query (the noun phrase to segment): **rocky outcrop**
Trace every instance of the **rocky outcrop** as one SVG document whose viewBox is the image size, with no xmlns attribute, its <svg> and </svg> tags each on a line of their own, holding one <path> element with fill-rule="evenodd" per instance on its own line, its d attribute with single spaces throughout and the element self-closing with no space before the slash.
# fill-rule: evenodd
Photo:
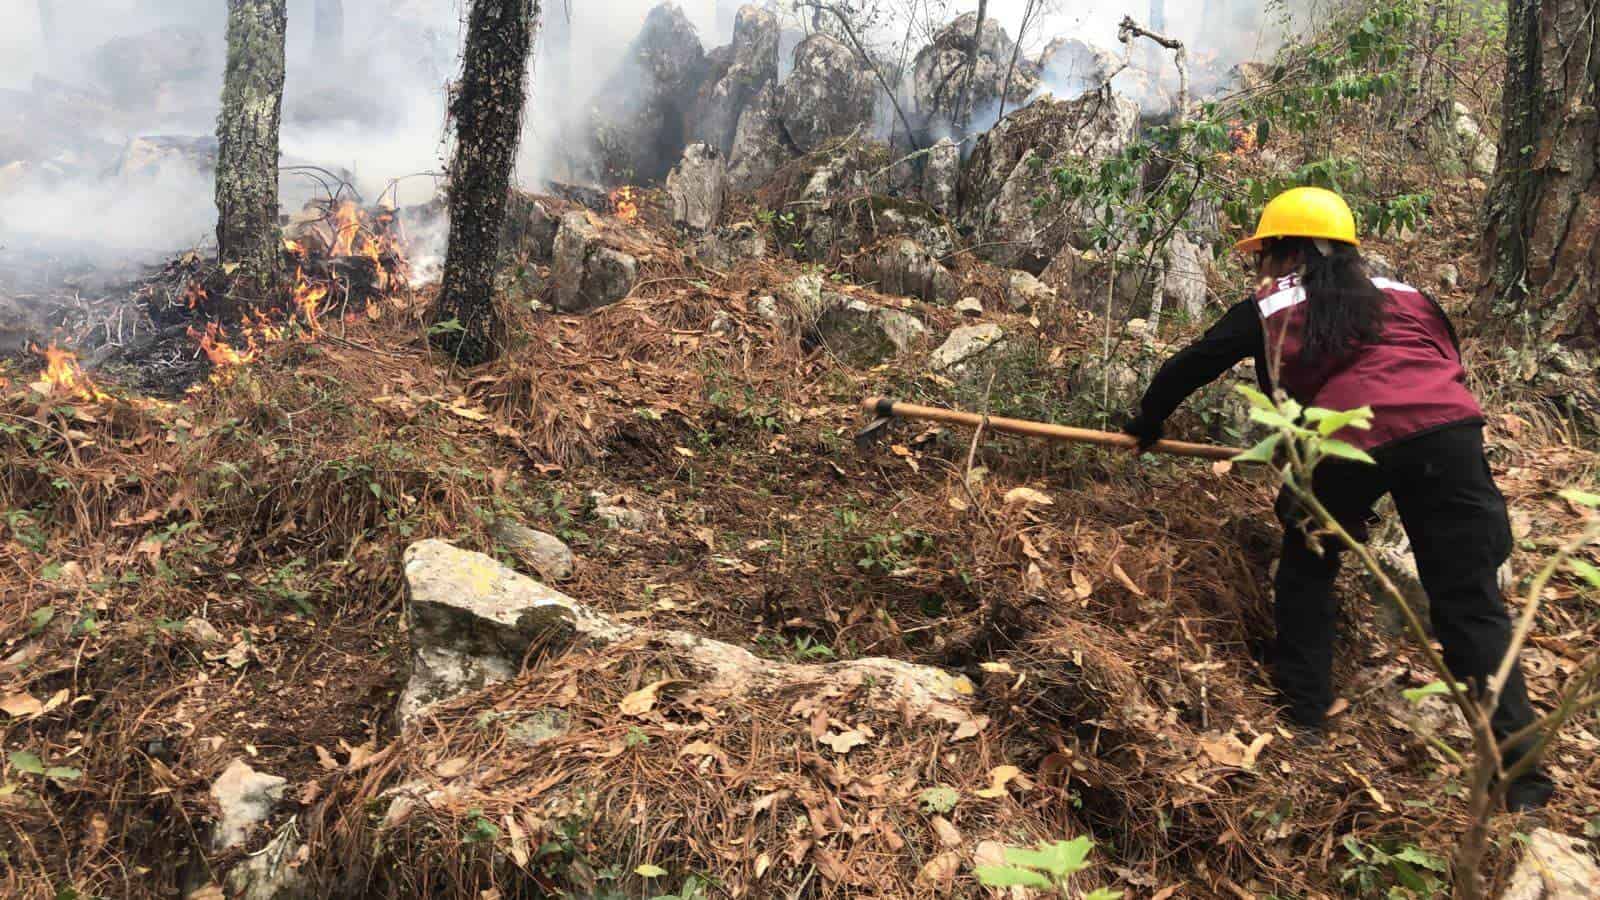
<svg viewBox="0 0 1600 900">
<path fill-rule="evenodd" d="M 857 258 L 854 269 L 858 277 L 874 283 L 880 293 L 919 298 L 931 302 L 948 302 L 956 296 L 958 288 L 955 278 L 923 245 L 911 238 L 899 238 L 890 240 Z"/>
<path fill-rule="evenodd" d="M 1167 312 L 1181 314 L 1190 322 L 1198 322 L 1203 315 L 1207 294 L 1207 251 L 1181 231 L 1173 234 L 1162 251 L 1159 282 L 1156 288 L 1162 292 L 1164 308 Z"/>
<path fill-rule="evenodd" d="M 915 56 L 912 80 L 913 107 L 921 129 L 928 135 L 943 131 L 961 134 L 980 130 L 995 120 L 1002 91 L 1006 91 L 1007 103 L 1010 107 L 1020 106 L 1039 84 L 1032 67 L 1019 57 L 1013 70 L 1013 43 L 997 21 L 986 18 L 979 30 L 975 13 L 967 13 L 940 30 L 932 42 Z M 977 38 L 977 56 L 975 68 L 969 61 L 975 34 Z"/>
<path fill-rule="evenodd" d="M 726 161 L 721 152 L 707 143 L 694 143 L 685 148 L 682 159 L 668 176 L 665 184 L 674 224 L 700 231 L 708 230 L 720 222 L 728 191 L 728 174 Z"/>
<path fill-rule="evenodd" d="M 641 31 L 622 56 L 621 64 L 596 93 L 605 102 L 595 103 L 589 130 L 595 143 L 596 179 L 607 184 L 636 183 L 661 180 L 678 159 L 685 144 L 698 95 L 707 74 L 707 59 L 696 31 L 678 4 L 665 2 L 650 11 Z"/>
<path fill-rule="evenodd" d="M 918 347 L 925 338 L 926 328 L 919 319 L 905 311 L 879 307 L 844 295 L 827 293 L 822 296 L 822 311 L 803 336 L 808 347 L 820 347 L 852 367 L 864 368 L 876 365 Z"/>
<path fill-rule="evenodd" d="M 1482 128 L 1466 106 L 1458 102 L 1452 106 L 1452 131 L 1461 148 L 1461 152 L 1472 174 L 1485 178 L 1493 177 L 1498 159 L 1498 147 L 1493 139 L 1485 135 Z"/>
<path fill-rule="evenodd" d="M 90 56 L 89 63 L 99 84 L 118 101 L 120 108 L 162 112 L 177 112 L 200 108 L 203 104 L 195 98 L 200 85 L 215 85 L 222 72 L 222 44 L 202 30 L 185 26 L 166 26 L 152 30 L 118 37 L 96 48 Z"/>
<path fill-rule="evenodd" d="M 1039 273 L 1065 244 L 1075 241 L 1087 243 L 1086 223 L 1093 212 L 1076 201 L 1056 201 L 1053 171 L 1063 167 L 1091 167 L 1122 150 L 1135 138 L 1139 109 L 1127 100 L 1101 92 L 1068 102 L 1043 97 L 1008 117 L 980 138 L 962 175 L 962 223 L 984 237 L 974 252 L 998 265 Z"/>
<path fill-rule="evenodd" d="M 535 260 L 548 260 L 552 257 L 559 220 L 551 212 L 545 201 L 535 196 L 514 190 L 509 197 L 501 238 L 501 250 L 502 254 L 523 255 Z"/>
<path fill-rule="evenodd" d="M 794 68 L 782 86 L 778 107 L 783 126 L 794 145 L 803 152 L 811 152 L 834 140 L 868 128 L 873 118 L 875 93 L 873 78 L 847 45 L 823 33 L 817 33 L 804 40 L 795 51 Z"/>
<path fill-rule="evenodd" d="M 922 173 L 921 194 L 924 202 L 942 215 L 951 216 L 957 212 L 957 196 L 961 167 L 960 147 L 950 138 L 943 138 L 929 149 Z"/>
<path fill-rule="evenodd" d="M 244 845 L 251 831 L 269 818 L 275 804 L 282 799 L 287 784 L 284 778 L 259 772 L 250 767 L 243 759 L 234 759 L 213 784 L 210 793 L 218 811 L 218 817 L 212 837 L 212 848 L 218 852 Z"/>
<path fill-rule="evenodd" d="M 497 519 L 491 526 L 491 534 L 499 544 L 505 548 L 532 574 L 549 581 L 564 581 L 572 576 L 575 566 L 575 557 L 569 546 L 558 537 L 526 526 L 508 519 Z"/>
<path fill-rule="evenodd" d="M 610 304 L 626 297 L 637 280 L 638 272 L 637 260 L 633 256 L 600 243 L 600 233 L 583 210 L 563 214 L 553 244 L 552 280 L 554 284 L 554 304 L 560 310 L 566 312 L 582 311 Z"/>
<path fill-rule="evenodd" d="M 131 140 L 125 145 L 117 165 L 117 176 L 124 178 L 155 178 L 196 177 L 208 175 L 215 170 L 218 151 L 217 140 L 213 137 L 161 136 L 141 136 Z"/>
<path fill-rule="evenodd" d="M 1039 60 L 1041 86 L 1060 100 L 1072 100 L 1100 88 L 1119 66 L 1119 61 L 1114 54 L 1076 38 L 1057 38 L 1046 46 Z"/>
<path fill-rule="evenodd" d="M 226 880 L 229 891 L 228 896 L 236 900 L 303 900 L 317 896 L 311 889 L 309 881 L 299 869 L 303 845 L 297 838 L 297 823 L 291 822 L 282 829 L 258 852 L 251 854 L 229 871 Z"/>
<path fill-rule="evenodd" d="M 763 89 L 777 80 L 778 66 L 779 24 L 773 12 L 752 5 L 740 7 L 735 19 L 732 43 L 726 50 L 726 59 L 716 66 L 700 92 L 692 137 L 712 145 L 726 157 L 732 153 L 738 125 L 743 114 Z"/>
<path fill-rule="evenodd" d="M 955 328 L 943 343 L 930 356 L 929 367 L 936 372 L 962 374 L 970 361 L 1004 341 L 1005 333 L 999 325 L 990 323 Z"/>
<path fill-rule="evenodd" d="M 730 152 L 729 163 L 730 184 L 733 189 L 741 191 L 751 190 L 766 182 L 783 164 L 793 157 L 794 150 L 785 133 L 778 114 L 778 89 L 774 82 L 763 87 L 745 108 L 740 116 Z"/>
<path fill-rule="evenodd" d="M 1004 296 L 1007 304 L 1014 312 L 1029 313 L 1045 308 L 1057 300 L 1057 292 L 1028 272 L 1012 271 L 1006 282 Z"/>
<path fill-rule="evenodd" d="M 1600 869 L 1591 850 L 1585 841 L 1558 833 L 1548 828 L 1540 827 L 1533 830 L 1526 842 L 1523 857 L 1499 900 L 1595 900 L 1600 897 Z"/>
<path fill-rule="evenodd" d="M 742 262 L 765 258 L 767 251 L 766 235 L 751 222 L 741 222 L 713 230 L 697 239 L 694 249 L 695 258 L 701 265 L 725 272 Z"/>
</svg>

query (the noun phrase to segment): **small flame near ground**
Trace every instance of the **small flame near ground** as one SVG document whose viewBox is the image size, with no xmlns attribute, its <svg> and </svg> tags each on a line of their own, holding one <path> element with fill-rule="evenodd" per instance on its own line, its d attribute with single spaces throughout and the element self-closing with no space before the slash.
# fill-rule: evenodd
<svg viewBox="0 0 1600 900">
<path fill-rule="evenodd" d="M 637 220 L 639 215 L 639 209 L 634 189 L 630 186 L 623 186 L 611 192 L 609 198 L 615 216 L 624 223 L 631 224 Z"/>
<path fill-rule="evenodd" d="M 39 393 L 48 396 L 61 395 L 74 396 L 87 401 L 103 401 L 109 399 L 81 370 L 75 354 L 52 343 L 46 348 L 32 347 L 33 352 L 45 358 L 45 367 L 38 380 L 30 386 Z"/>
</svg>

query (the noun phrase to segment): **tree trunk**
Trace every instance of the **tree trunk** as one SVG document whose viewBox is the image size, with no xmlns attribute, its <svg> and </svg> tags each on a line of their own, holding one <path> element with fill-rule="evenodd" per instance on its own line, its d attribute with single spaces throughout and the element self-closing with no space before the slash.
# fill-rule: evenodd
<svg viewBox="0 0 1600 900">
<path fill-rule="evenodd" d="M 487 361 L 495 355 L 495 336 L 498 329 L 493 297 L 498 248 L 520 133 L 526 93 L 529 54 L 539 12 L 538 0 L 474 0 L 469 14 L 462 75 L 451 102 L 451 114 L 456 124 L 456 145 L 450 173 L 450 231 L 445 268 L 430 330 L 433 345 L 468 367 Z"/>
<path fill-rule="evenodd" d="M 953 114 L 952 127 L 964 134 L 970 119 L 969 103 L 972 82 L 978 65 L 980 54 L 983 25 L 987 15 L 988 0 L 979 0 L 976 16 L 976 24 L 968 54 L 967 69 L 964 81 L 957 98 Z"/>
<path fill-rule="evenodd" d="M 1541 340 L 1592 349 L 1600 340 L 1600 311 L 1596 295 L 1600 288 L 1600 167 L 1595 149 L 1600 143 L 1600 10 L 1596 0 L 1508 0 L 1507 69 L 1502 97 L 1503 121 L 1494 184 L 1489 195 L 1482 258 L 1486 279 L 1478 298 L 1478 311 L 1485 320 L 1524 330 Z"/>
<path fill-rule="evenodd" d="M 314 14 L 314 54 L 319 64 L 336 63 L 341 62 L 344 46 L 344 30 L 345 26 L 343 0 L 316 0 Z"/>
<path fill-rule="evenodd" d="M 285 66 L 286 0 L 229 0 L 227 64 L 217 131 L 219 145 L 215 193 L 219 214 L 217 232 L 219 259 L 224 266 L 238 266 L 233 271 L 234 290 L 244 299 L 260 301 L 269 297 L 276 282 L 281 256 L 281 244 L 277 218 L 279 133 Z"/>
</svg>

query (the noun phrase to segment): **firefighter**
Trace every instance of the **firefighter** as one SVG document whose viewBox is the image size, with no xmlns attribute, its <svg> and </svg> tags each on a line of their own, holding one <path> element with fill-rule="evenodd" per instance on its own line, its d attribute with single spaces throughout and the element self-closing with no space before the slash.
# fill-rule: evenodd
<svg viewBox="0 0 1600 900">
<path fill-rule="evenodd" d="M 1508 648 L 1512 628 L 1498 584 L 1497 571 L 1511 551 L 1508 513 L 1484 455 L 1482 410 L 1467 386 L 1456 336 L 1446 314 L 1432 299 L 1407 284 L 1367 275 L 1352 213 L 1337 193 L 1302 187 L 1277 196 L 1264 210 L 1256 233 L 1236 247 L 1254 255 L 1261 281 L 1256 295 L 1230 308 L 1202 337 L 1164 362 L 1124 429 L 1146 447 L 1162 437 L 1166 418 L 1191 394 L 1250 357 L 1264 393 L 1277 386 L 1303 405 L 1339 410 L 1370 406 L 1374 414 L 1371 430 L 1344 429 L 1335 436 L 1370 453 L 1377 465 L 1333 459 L 1318 465 L 1313 492 L 1346 529 L 1364 541 L 1377 499 L 1390 494 L 1412 546 L 1445 662 L 1457 679 L 1481 691 Z M 1320 741 L 1333 697 L 1332 672 L 1337 606 L 1333 588 L 1341 561 L 1332 539 L 1320 541 L 1320 553 L 1307 541 L 1305 517 L 1285 488 L 1276 507 L 1285 535 L 1276 580 L 1273 680 L 1289 723 L 1308 741 Z M 1493 730 L 1502 739 L 1536 720 L 1519 666 L 1514 667 L 1491 718 Z M 1553 782 L 1535 770 L 1508 787 L 1507 806 L 1515 810 L 1543 806 L 1553 791 Z M 1529 740 L 1508 751 L 1507 768 L 1529 750 Z"/>
</svg>

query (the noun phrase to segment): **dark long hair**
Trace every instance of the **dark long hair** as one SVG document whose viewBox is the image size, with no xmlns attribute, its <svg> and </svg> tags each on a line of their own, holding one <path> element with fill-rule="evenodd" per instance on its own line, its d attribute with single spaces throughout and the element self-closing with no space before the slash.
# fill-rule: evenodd
<svg viewBox="0 0 1600 900">
<path fill-rule="evenodd" d="M 1376 342 L 1382 335 L 1388 298 L 1371 280 L 1359 250 L 1353 245 L 1331 241 L 1323 243 L 1332 253 L 1323 256 L 1313 240 L 1302 238 L 1284 238 L 1270 242 L 1263 250 L 1270 258 L 1282 260 L 1299 259 L 1302 284 L 1307 294 L 1307 307 L 1301 353 L 1308 363 L 1337 362 L 1365 345 Z"/>
</svg>

